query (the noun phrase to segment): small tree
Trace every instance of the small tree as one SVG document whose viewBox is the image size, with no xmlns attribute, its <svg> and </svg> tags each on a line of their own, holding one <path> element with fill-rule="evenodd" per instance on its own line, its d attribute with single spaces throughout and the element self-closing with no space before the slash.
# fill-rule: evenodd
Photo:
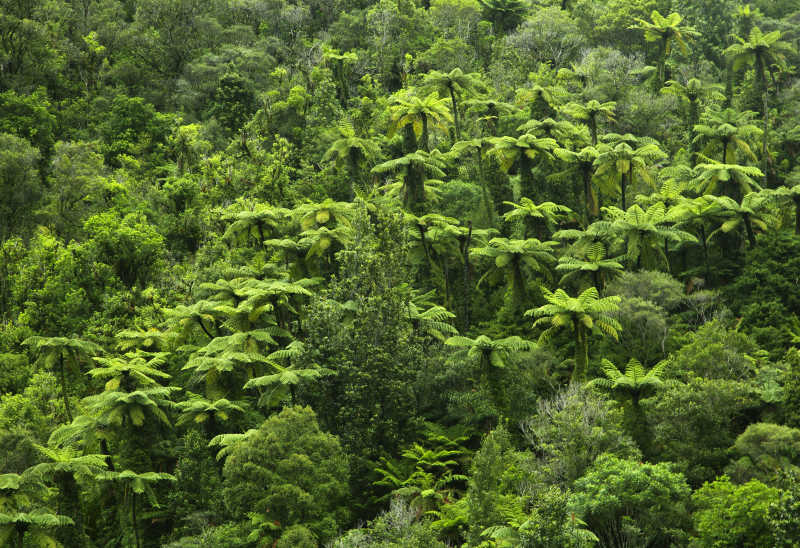
<svg viewBox="0 0 800 548">
<path fill-rule="evenodd" d="M 56 337 L 45 337 L 35 336 L 25 340 L 23 344 L 31 347 L 43 361 L 46 367 L 53 369 L 57 367 L 68 421 L 72 421 L 72 413 L 67 393 L 66 372 L 67 367 L 78 369 L 80 361 L 88 361 L 88 357 L 103 353 L 102 347 L 94 343 L 76 338 Z"/>
<path fill-rule="evenodd" d="M 577 297 L 571 297 L 561 288 L 553 293 L 546 289 L 542 290 L 548 303 L 536 309 L 528 310 L 524 315 L 536 317 L 533 327 L 548 326 L 540 336 L 540 344 L 550 339 L 555 332 L 564 329 L 570 330 L 575 338 L 575 365 L 572 375 L 572 382 L 580 382 L 586 377 L 589 353 L 589 337 L 595 328 L 616 339 L 621 326 L 617 320 L 612 317 L 612 313 L 617 310 L 620 297 L 612 296 L 601 298 L 596 288 L 590 286 Z"/>
</svg>

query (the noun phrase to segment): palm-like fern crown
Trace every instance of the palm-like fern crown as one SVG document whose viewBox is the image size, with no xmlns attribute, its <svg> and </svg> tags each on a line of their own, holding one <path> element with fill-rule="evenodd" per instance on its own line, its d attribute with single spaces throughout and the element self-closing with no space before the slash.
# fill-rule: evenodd
<svg viewBox="0 0 800 548">
<path fill-rule="evenodd" d="M 379 174 L 407 169 L 412 166 L 423 169 L 427 173 L 435 177 L 445 177 L 444 169 L 448 163 L 448 157 L 437 150 L 431 152 L 427 152 L 423 150 L 419 150 L 407 154 L 399 158 L 390 160 L 386 162 L 376 165 L 372 170 L 373 173 Z"/>
<path fill-rule="evenodd" d="M 614 121 L 614 117 L 617 104 L 615 101 L 601 102 L 593 99 L 583 104 L 574 102 L 568 103 L 562 107 L 562 112 L 575 119 L 583 121 L 588 121 L 595 119 L 599 116 L 603 116 L 610 121 Z"/>
<path fill-rule="evenodd" d="M 380 154 L 380 146 L 374 137 L 366 138 L 359 137 L 350 121 L 344 121 L 337 124 L 336 128 L 338 136 L 332 143 L 321 160 L 324 162 L 334 160 L 338 166 L 349 160 L 354 153 L 358 155 L 362 159 L 369 160 L 376 157 Z"/>
<path fill-rule="evenodd" d="M 635 358 L 631 358 L 626 366 L 624 373 L 619 370 L 613 363 L 606 359 L 602 359 L 601 366 L 605 378 L 594 379 L 590 384 L 632 397 L 637 401 L 641 397 L 645 397 L 663 386 L 662 376 L 667 363 L 664 360 L 649 370 L 645 370 L 642 364 Z"/>
<path fill-rule="evenodd" d="M 87 372 L 92 378 L 103 379 L 108 379 L 105 386 L 105 390 L 118 390 L 122 384 L 126 385 L 125 389 L 130 391 L 134 387 L 151 387 L 159 384 L 158 379 L 165 380 L 172 377 L 158 368 L 165 364 L 170 353 L 164 352 L 151 353 L 139 351 L 126 353 L 124 356 L 108 358 L 95 357 L 95 361 L 99 366 L 92 369 Z"/>
<path fill-rule="evenodd" d="M 556 242 L 550 241 L 543 242 L 533 237 L 525 240 L 502 238 L 492 238 L 486 247 L 473 249 L 471 253 L 477 256 L 487 256 L 495 259 L 495 266 L 502 268 L 514 261 L 532 259 L 531 266 L 541 266 L 554 263 L 555 259 L 553 253 Z"/>
<path fill-rule="evenodd" d="M 423 86 L 438 88 L 439 91 L 443 91 L 453 89 L 454 91 L 469 92 L 485 90 L 485 86 L 481 81 L 481 75 L 478 73 L 465 73 L 458 67 L 452 70 L 448 73 L 444 73 L 437 70 L 432 70 L 423 78 L 422 83 Z"/>
<path fill-rule="evenodd" d="M 709 99 L 715 101 L 721 101 L 726 98 L 722 93 L 724 86 L 714 83 L 710 84 L 704 82 L 698 78 L 691 78 L 684 84 L 676 80 L 668 80 L 665 85 L 661 90 L 661 93 L 673 95 L 683 102 L 688 103 L 695 103 L 704 99 Z"/>
<path fill-rule="evenodd" d="M 603 137 L 603 141 L 615 143 L 612 147 L 606 146 L 600 146 L 600 153 L 595 161 L 598 177 L 618 178 L 629 172 L 635 172 L 639 178 L 653 185 L 653 179 L 649 167 L 658 161 L 663 160 L 667 156 L 656 143 L 635 138 L 633 146 L 627 135 L 621 136 L 609 134 Z M 636 144 L 642 144 L 635 149 Z"/>
<path fill-rule="evenodd" d="M 557 271 L 565 272 L 559 284 L 563 284 L 581 273 L 591 273 L 595 272 L 609 275 L 613 275 L 619 272 L 623 269 L 623 265 L 616 258 L 607 258 L 606 246 L 600 241 L 590 243 L 586 248 L 576 248 L 577 256 L 573 255 L 564 255 L 559 258 L 559 264 L 555 267 Z"/>
<path fill-rule="evenodd" d="M 695 166 L 695 176 L 691 183 L 698 192 L 705 194 L 732 193 L 742 195 L 762 189 L 755 178 L 764 177 L 762 172 L 758 167 L 723 163 L 700 155 L 706 162 Z"/>
<path fill-rule="evenodd" d="M 571 209 L 565 206 L 551 202 L 544 202 L 537 204 L 527 197 L 522 197 L 519 204 L 511 202 L 502 202 L 514 208 L 503 215 L 503 219 L 507 222 L 514 222 L 521 219 L 528 218 L 541 219 L 546 222 L 549 227 L 557 224 L 564 220 L 573 213 Z"/>
<path fill-rule="evenodd" d="M 63 473 L 89 478 L 93 477 L 97 472 L 107 468 L 106 456 L 99 454 L 90 454 L 84 455 L 82 451 L 71 447 L 49 447 L 33 444 L 33 446 L 47 461 L 38 464 L 28 469 L 32 475 L 42 478 L 49 477 L 56 474 Z"/>
<path fill-rule="evenodd" d="M 549 326 L 541 333 L 540 342 L 546 341 L 552 336 L 554 332 L 563 328 L 574 330 L 580 325 L 590 331 L 596 327 L 602 332 L 616 339 L 623 326 L 612 316 L 619 309 L 618 304 L 621 300 L 619 296 L 600 297 L 596 288 L 590 287 L 576 297 L 572 297 L 562 289 L 558 289 L 553 293 L 543 287 L 543 294 L 548 303 L 538 308 L 526 311 L 525 315 L 535 317 L 534 327 Z"/>
<path fill-rule="evenodd" d="M 496 158 L 502 170 L 507 172 L 517 162 L 521 155 L 533 159 L 540 155 L 550 157 L 552 152 L 557 148 L 558 144 L 553 138 L 538 138 L 530 134 L 525 134 L 517 138 L 507 136 L 487 138 L 492 147 L 488 153 Z"/>
<path fill-rule="evenodd" d="M 607 220 L 597 221 L 588 227 L 586 232 L 595 235 L 599 238 L 607 238 L 612 235 L 625 242 L 626 254 L 629 261 L 637 262 L 642 253 L 647 255 L 648 262 L 652 263 L 658 260 L 667 264 L 667 259 L 661 245 L 665 240 L 676 243 L 689 242 L 697 242 L 696 236 L 671 226 L 666 207 L 662 202 L 657 202 L 644 210 L 637 203 L 624 211 L 615 207 L 607 207 L 603 209 L 607 216 Z"/>
<path fill-rule="evenodd" d="M 764 34 L 758 26 L 754 26 L 746 40 L 736 35 L 735 39 L 739 42 L 727 48 L 724 53 L 733 63 L 732 68 L 736 71 L 740 70 L 746 66 L 751 66 L 757 63 L 762 63 L 762 70 L 774 65 L 780 66 L 784 64 L 786 55 L 796 52 L 791 44 L 781 40 L 782 35 L 781 31 L 777 30 Z"/>
<path fill-rule="evenodd" d="M 328 198 L 319 203 L 311 202 L 304 203 L 294 209 L 292 213 L 293 220 L 299 223 L 300 230 L 307 230 L 315 227 L 326 226 L 346 225 L 349 226 L 353 207 L 351 203 L 347 202 L 339 202 Z"/>
<path fill-rule="evenodd" d="M 688 54 L 688 48 L 685 39 L 690 39 L 700 34 L 692 26 L 681 26 L 682 18 L 680 14 L 673 12 L 666 16 L 661 15 L 656 9 L 651 14 L 651 22 L 646 21 L 641 19 L 637 19 L 637 25 L 630 27 L 644 30 L 644 35 L 646 40 L 652 42 L 661 41 L 663 45 L 665 55 L 669 55 L 671 51 L 672 42 L 676 42 L 684 54 Z"/>
<path fill-rule="evenodd" d="M 232 221 L 223 235 L 224 240 L 239 239 L 250 237 L 257 240 L 259 244 L 266 237 L 276 231 L 277 227 L 282 226 L 288 213 L 287 209 L 275 207 L 265 204 L 240 200 L 230 206 L 224 214 L 223 220 Z"/>
<path fill-rule="evenodd" d="M 739 111 L 729 108 L 720 110 L 714 109 L 707 110 L 702 116 L 699 124 L 695 125 L 694 129 L 696 136 L 693 142 L 706 145 L 704 152 L 707 156 L 717 145 L 733 145 L 733 149 L 728 151 L 722 150 L 726 155 L 725 162 L 734 163 L 735 159 L 729 154 L 736 151 L 740 152 L 753 161 L 757 159 L 751 148 L 750 144 L 762 135 L 762 130 L 752 122 L 757 113 L 750 111 Z"/>
<path fill-rule="evenodd" d="M 439 97 L 439 93 L 435 91 L 423 97 L 418 96 L 413 90 L 407 90 L 403 93 L 395 95 L 391 100 L 390 112 L 391 122 L 387 136 L 391 138 L 397 131 L 410 124 L 418 140 L 422 136 L 423 128 L 423 119 L 427 120 L 428 127 L 439 127 L 446 131 L 447 123 L 451 123 L 453 119 L 450 110 L 447 105 L 448 99 Z"/>
<path fill-rule="evenodd" d="M 175 406 L 181 413 L 176 425 L 185 425 L 192 422 L 197 423 L 202 423 L 207 421 L 211 417 L 223 421 L 227 421 L 232 413 L 244 413 L 244 408 L 224 398 L 212 401 L 195 394 L 190 394 L 187 400 L 177 403 Z"/>
<path fill-rule="evenodd" d="M 537 344 L 517 336 L 512 336 L 500 339 L 492 339 L 485 335 L 480 335 L 474 339 L 462 336 L 454 336 L 447 339 L 445 345 L 466 348 L 468 357 L 480 362 L 482 365 L 500 368 L 506 367 L 508 358 L 515 353 L 534 349 Z"/>
<path fill-rule="evenodd" d="M 584 124 L 577 125 L 567 121 L 557 121 L 551 118 L 546 118 L 542 120 L 530 120 L 517 127 L 517 131 L 529 134 L 535 137 L 553 138 L 560 142 L 565 143 L 569 141 L 575 141 L 582 144 L 589 143 L 589 138 L 588 129 Z"/>
<path fill-rule="evenodd" d="M 54 367 L 63 356 L 78 361 L 82 359 L 86 359 L 91 356 L 102 354 L 103 350 L 100 346 L 94 343 L 77 338 L 57 337 L 48 337 L 34 336 L 28 338 L 23 341 L 23 345 L 31 347 L 39 356 L 44 361 L 44 365 L 50 368 Z"/>
<path fill-rule="evenodd" d="M 169 396 L 180 388 L 157 386 L 148 388 L 142 388 L 132 392 L 112 391 L 107 391 L 82 399 L 89 412 L 97 417 L 99 427 L 120 427 L 129 424 L 139 428 L 143 425 L 148 415 L 151 415 L 167 426 L 172 426 L 164 410 L 172 405 Z"/>
</svg>

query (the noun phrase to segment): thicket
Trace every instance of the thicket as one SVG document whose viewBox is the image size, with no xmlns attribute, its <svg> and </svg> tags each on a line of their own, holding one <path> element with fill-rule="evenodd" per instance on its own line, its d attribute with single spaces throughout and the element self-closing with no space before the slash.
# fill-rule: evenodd
<svg viewBox="0 0 800 548">
<path fill-rule="evenodd" d="M 252 0 L 0 0 L 0 544 L 9 546 L 332 547 L 797 546 L 800 449 L 800 8 L 794 0 Z"/>
</svg>

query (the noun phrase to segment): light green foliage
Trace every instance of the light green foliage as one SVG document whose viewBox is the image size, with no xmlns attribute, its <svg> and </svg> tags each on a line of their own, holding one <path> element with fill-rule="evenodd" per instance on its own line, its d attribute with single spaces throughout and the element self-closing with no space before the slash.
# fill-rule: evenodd
<svg viewBox="0 0 800 548">
<path fill-rule="evenodd" d="M 689 341 L 669 358 L 668 374 L 687 380 L 696 377 L 711 379 L 726 379 L 745 380 L 753 377 L 758 364 L 757 360 L 762 356 L 762 352 L 751 338 L 744 334 L 729 328 L 723 320 L 716 320 L 703 326 L 692 334 Z"/>
<path fill-rule="evenodd" d="M 145 286 L 153 280 L 161 265 L 165 251 L 163 238 L 141 214 L 130 214 L 123 216 L 113 212 L 105 212 L 91 217 L 84 223 L 84 230 L 92 236 L 87 243 L 88 251 L 97 262 L 105 263 L 112 267 L 118 278 L 129 287 L 136 285 Z"/>
<path fill-rule="evenodd" d="M 693 517 L 697 538 L 693 540 L 697 546 L 707 547 L 760 546 L 771 545 L 772 537 L 768 520 L 768 512 L 771 505 L 779 501 L 780 491 L 755 480 L 739 485 L 733 484 L 724 476 L 712 483 L 707 483 L 691 496 L 695 509 Z"/>
<path fill-rule="evenodd" d="M 342 503 L 347 493 L 348 467 L 346 457 L 336 437 L 320 430 L 314 413 L 310 408 L 289 407 L 266 421 L 251 435 L 235 446 L 225 462 L 223 488 L 226 504 L 235 519 L 243 520 L 250 514 L 263 517 L 276 525 L 275 532 L 269 532 L 275 540 L 282 535 L 293 525 L 302 525 L 314 533 L 315 537 L 323 542 L 332 538 L 347 517 L 347 512 Z"/>
<path fill-rule="evenodd" d="M 738 381 L 694 378 L 686 383 L 670 383 L 654 398 L 643 403 L 645 411 L 653 427 L 652 454 L 662 460 L 674 462 L 686 476 L 692 486 L 697 487 L 705 481 L 711 481 L 722 472 L 729 459 L 729 449 L 743 430 L 748 420 L 761 405 L 759 394 L 753 385 Z"/>
<path fill-rule="evenodd" d="M 409 547 L 786 546 L 798 544 L 797 477 L 800 464 L 800 109 L 797 0 L 415 0 L 0 0 L 0 472 L 0 545 L 16 547 L 401 548 Z M 687 483 L 697 491 L 695 522 L 688 518 Z M 730 490 L 701 486 L 730 476 Z"/>
<path fill-rule="evenodd" d="M 351 530 L 331 544 L 331 548 L 403 548 L 407 546 L 424 546 L 432 548 L 443 548 L 447 545 L 438 540 L 429 521 L 417 519 L 417 512 L 405 504 L 399 499 L 393 499 L 388 509 L 372 521 L 365 527 Z"/>
<path fill-rule="evenodd" d="M 748 426 L 744 432 L 738 436 L 732 449 L 739 459 L 731 463 L 727 470 L 727 474 L 737 483 L 743 483 L 752 479 L 757 479 L 768 484 L 774 485 L 778 479 L 797 471 L 797 466 L 800 462 L 800 430 L 781 425 L 766 423 L 755 423 Z"/>
<path fill-rule="evenodd" d="M 686 541 L 686 529 L 690 520 L 689 507 L 690 490 L 683 475 L 673 471 L 668 464 L 648 464 L 609 455 L 601 455 L 583 477 L 575 482 L 574 493 L 570 502 L 573 509 L 586 523 L 587 528 L 599 537 L 601 543 L 608 546 L 625 546 L 631 544 L 656 544 L 681 543 Z"/>
<path fill-rule="evenodd" d="M 590 287 L 576 297 L 571 297 L 561 288 L 552 293 L 545 289 L 544 295 L 549 304 L 527 311 L 525 315 L 535 317 L 534 327 L 546 327 L 540 336 L 540 343 L 549 340 L 555 332 L 565 329 L 571 331 L 575 338 L 575 366 L 572 377 L 572 381 L 582 381 L 587 373 L 589 354 L 589 339 L 595 330 L 614 339 L 618 338 L 618 333 L 622 328 L 618 321 L 612 315 L 618 308 L 619 296 L 600 297 L 596 288 Z"/>
<path fill-rule="evenodd" d="M 5 133 L 0 133 L 0 190 L 4 197 L 0 209 L 0 239 L 4 240 L 27 226 L 31 226 L 33 220 L 30 216 L 31 211 L 40 198 L 41 194 L 41 186 L 37 166 L 41 154 L 24 139 Z"/>
<path fill-rule="evenodd" d="M 548 400 L 540 400 L 534 415 L 522 423 L 522 428 L 526 439 L 540 462 L 540 472 L 548 483 L 556 483 L 566 488 L 585 473 L 599 455 L 605 453 L 614 454 L 624 458 L 634 458 L 640 455 L 633 441 L 623 429 L 623 414 L 602 395 L 590 390 L 573 385 Z"/>
</svg>

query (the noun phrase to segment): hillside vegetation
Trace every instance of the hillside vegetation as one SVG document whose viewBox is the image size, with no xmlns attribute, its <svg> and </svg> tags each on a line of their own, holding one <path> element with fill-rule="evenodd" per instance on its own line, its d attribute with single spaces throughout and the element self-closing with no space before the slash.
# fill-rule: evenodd
<svg viewBox="0 0 800 548">
<path fill-rule="evenodd" d="M 492 548 L 517 547 L 791 547 L 800 545 L 800 6 L 793 0 L 422 0 L 0 0 L 0 545 L 13 547 Z"/>
</svg>

